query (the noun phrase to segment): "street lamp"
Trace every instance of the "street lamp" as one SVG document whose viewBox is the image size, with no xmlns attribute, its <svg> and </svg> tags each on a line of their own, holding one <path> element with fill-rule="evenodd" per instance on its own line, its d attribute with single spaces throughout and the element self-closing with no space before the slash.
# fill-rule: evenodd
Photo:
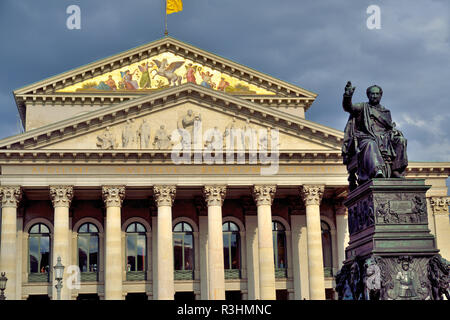
<svg viewBox="0 0 450 320">
<path fill-rule="evenodd" d="M 6 300 L 6 298 L 4 294 L 4 291 L 6 287 L 6 283 L 8 279 L 6 278 L 5 273 L 6 272 L 2 272 L 1 274 L 0 281 L 0 300 Z"/>
<path fill-rule="evenodd" d="M 62 282 L 64 270 L 64 266 L 61 263 L 61 259 L 58 255 L 57 262 L 57 263 L 54 267 L 55 277 L 55 281 L 56 279 L 57 283 L 55 286 L 55 287 L 57 290 L 57 300 L 61 300 L 61 288 L 63 287 Z"/>
</svg>

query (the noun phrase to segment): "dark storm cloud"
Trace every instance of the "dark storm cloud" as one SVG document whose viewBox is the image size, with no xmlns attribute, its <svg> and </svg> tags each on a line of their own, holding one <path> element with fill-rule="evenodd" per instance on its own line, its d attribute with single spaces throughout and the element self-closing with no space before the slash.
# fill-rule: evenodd
<svg viewBox="0 0 450 320">
<path fill-rule="evenodd" d="M 448 91 L 450 82 L 450 44 L 449 40 L 450 2 L 443 0 L 350 1 L 322 0 L 309 1 L 289 0 L 184 0 L 184 12 L 169 15 L 169 34 L 178 39 L 278 78 L 318 93 L 316 101 L 307 113 L 307 119 L 342 130 L 347 118 L 340 105 L 343 89 L 348 79 L 357 87 L 354 101 L 366 101 L 365 89 L 374 82 L 384 88 L 383 104 L 391 109 L 394 120 L 408 139 L 409 158 L 414 161 L 450 161 L 450 120 Z M 17 132 L 17 112 L 11 91 L 26 85 L 162 37 L 164 28 L 164 0 L 85 0 L 81 1 L 31 0 L 0 0 L 0 37 L 2 45 L 0 55 L 2 70 L 0 74 L 0 136 L 5 137 Z M 66 25 L 66 7 L 75 3 L 81 7 L 82 21 L 81 30 L 67 30 Z M 367 7 L 374 4 L 381 8 L 381 30 L 370 30 L 366 27 Z"/>
</svg>

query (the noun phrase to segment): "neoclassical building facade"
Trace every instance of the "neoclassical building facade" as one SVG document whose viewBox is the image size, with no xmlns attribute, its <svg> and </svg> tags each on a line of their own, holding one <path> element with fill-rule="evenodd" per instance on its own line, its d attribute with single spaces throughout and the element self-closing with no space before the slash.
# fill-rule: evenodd
<svg viewBox="0 0 450 320">
<path fill-rule="evenodd" d="M 340 154 L 344 132 L 307 120 L 306 114 L 317 95 L 307 90 L 274 78 L 170 37 L 153 42 L 18 89 L 14 94 L 25 132 L 0 140 L 0 189 L 1 205 L 0 272 L 6 272 L 8 280 L 5 292 L 7 299 L 57 298 L 53 268 L 59 256 L 65 269 L 61 299 L 173 299 L 188 300 L 227 299 L 231 300 L 280 299 L 335 299 L 335 276 L 345 258 L 345 248 L 348 242 L 347 211 L 343 203 L 348 191 L 347 173 Z M 446 180 L 450 172 L 450 163 L 428 163 L 410 162 L 406 177 L 423 178 L 430 187 L 427 193 L 429 227 L 444 258 L 450 260 L 450 228 Z"/>
</svg>

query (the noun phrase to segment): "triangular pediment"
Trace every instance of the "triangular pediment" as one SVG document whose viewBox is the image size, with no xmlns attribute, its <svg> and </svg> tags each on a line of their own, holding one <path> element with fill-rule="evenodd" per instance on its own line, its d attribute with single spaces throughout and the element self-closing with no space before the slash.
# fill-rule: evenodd
<svg viewBox="0 0 450 320">
<path fill-rule="evenodd" d="M 343 138 L 342 132 L 266 107 L 230 95 L 191 84 L 186 84 L 160 91 L 120 104 L 78 116 L 17 135 L 0 141 L 0 149 L 44 150 L 102 150 L 106 149 L 121 150 L 163 150 L 155 139 L 160 129 L 160 136 L 164 137 L 163 131 L 169 136 L 180 127 L 180 121 L 191 110 L 193 116 L 200 116 L 203 131 L 215 128 L 223 134 L 229 127 L 243 128 L 248 126 L 257 131 L 270 129 L 279 131 L 279 149 L 314 152 L 338 152 Z M 202 142 L 202 148 L 207 146 Z M 144 135 L 149 138 L 141 139 Z"/>
<path fill-rule="evenodd" d="M 302 97 L 314 100 L 317 95 L 310 91 L 264 74 L 257 71 L 170 37 L 164 38 L 89 64 L 24 87 L 14 91 L 15 96 L 35 94 L 75 93 L 118 93 L 125 92 L 144 93 L 164 88 L 179 83 L 177 77 L 181 77 L 181 83 L 193 82 L 207 86 L 232 94 L 257 95 L 270 95 L 284 97 Z M 124 78 L 128 69 L 133 74 L 132 79 Z M 144 74 L 148 67 L 150 79 Z M 164 58 L 168 64 L 162 66 Z M 168 82 L 173 78 L 175 82 Z M 193 68 L 189 74 L 189 68 Z"/>
</svg>

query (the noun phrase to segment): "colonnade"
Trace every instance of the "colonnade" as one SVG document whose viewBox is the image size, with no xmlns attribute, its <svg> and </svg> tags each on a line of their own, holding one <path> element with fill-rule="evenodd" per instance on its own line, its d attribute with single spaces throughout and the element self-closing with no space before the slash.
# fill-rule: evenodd
<svg viewBox="0 0 450 320">
<path fill-rule="evenodd" d="M 104 297 L 108 300 L 123 300 L 122 279 L 122 261 L 124 254 L 121 244 L 121 206 L 126 193 L 126 186 L 102 186 L 102 197 L 106 208 L 105 231 L 105 276 Z M 176 187 L 168 185 L 153 186 L 153 195 L 157 208 L 157 278 L 154 282 L 157 287 L 156 298 L 162 300 L 170 300 L 174 298 L 174 271 L 172 225 L 172 207 L 176 194 Z M 257 243 L 259 278 L 259 299 L 268 300 L 276 298 L 274 259 L 272 233 L 272 215 L 271 208 L 277 189 L 276 185 L 254 185 L 251 190 L 257 210 Z M 207 206 L 207 228 L 208 256 L 207 260 L 208 278 L 208 298 L 212 300 L 225 298 L 225 282 L 223 258 L 222 207 L 228 187 L 221 185 L 209 185 L 203 187 L 204 200 Z M 306 217 L 309 295 L 310 299 L 325 299 L 325 295 L 319 207 L 325 186 L 305 185 L 298 188 L 306 208 Z M 17 207 L 21 198 L 21 188 L 17 186 L 1 186 L 0 191 L 2 207 L 2 223 L 0 261 L 0 270 L 8 274 L 9 284 L 15 284 L 16 268 Z M 50 196 L 54 209 L 53 265 L 55 265 L 57 257 L 61 257 L 63 265 L 70 260 L 69 208 L 73 197 L 73 186 L 50 186 Z M 9 299 L 20 299 L 16 294 L 15 285 L 8 285 L 5 293 Z M 70 299 L 68 290 L 63 285 L 62 299 Z M 294 265 L 294 277 L 299 277 L 299 265 Z M 53 292 L 52 297 L 57 297 Z"/>
</svg>

